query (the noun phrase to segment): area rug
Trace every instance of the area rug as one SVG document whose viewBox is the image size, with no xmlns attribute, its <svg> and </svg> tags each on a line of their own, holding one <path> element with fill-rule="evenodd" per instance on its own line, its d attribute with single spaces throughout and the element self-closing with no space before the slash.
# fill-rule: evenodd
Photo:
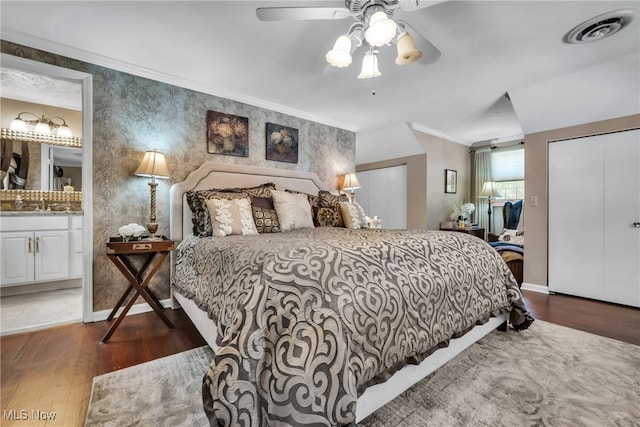
<svg viewBox="0 0 640 427">
<path fill-rule="evenodd" d="M 489 426 L 638 426 L 640 418 L 640 347 L 537 320 L 527 331 L 492 332 L 463 352 L 454 359 L 360 423 L 362 427 Z M 117 371 L 94 378 L 93 386 L 85 426 L 209 426 L 202 409 L 201 381 L 213 353 L 208 346 Z"/>
</svg>

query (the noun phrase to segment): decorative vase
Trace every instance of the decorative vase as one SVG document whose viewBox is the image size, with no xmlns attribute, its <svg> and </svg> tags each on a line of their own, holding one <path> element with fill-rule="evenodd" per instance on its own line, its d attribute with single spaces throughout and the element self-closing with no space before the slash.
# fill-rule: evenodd
<svg viewBox="0 0 640 427">
<path fill-rule="evenodd" d="M 223 138 L 223 150 L 226 151 L 234 151 L 236 144 L 235 137 L 236 136 L 232 134 Z"/>
</svg>

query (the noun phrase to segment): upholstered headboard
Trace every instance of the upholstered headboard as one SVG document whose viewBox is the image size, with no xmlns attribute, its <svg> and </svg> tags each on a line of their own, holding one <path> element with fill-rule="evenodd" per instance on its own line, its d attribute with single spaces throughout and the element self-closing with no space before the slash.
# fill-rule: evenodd
<svg viewBox="0 0 640 427">
<path fill-rule="evenodd" d="M 186 202 L 185 193 L 191 190 L 218 188 L 252 187 L 269 182 L 275 183 L 277 189 L 282 190 L 289 189 L 314 194 L 326 187 L 314 173 L 281 169 L 274 169 L 251 166 L 220 164 L 212 162 L 205 162 L 182 182 L 174 184 L 170 190 L 170 237 L 177 242 L 181 241 L 183 237 L 192 233 L 192 227 L 191 212 Z"/>
</svg>

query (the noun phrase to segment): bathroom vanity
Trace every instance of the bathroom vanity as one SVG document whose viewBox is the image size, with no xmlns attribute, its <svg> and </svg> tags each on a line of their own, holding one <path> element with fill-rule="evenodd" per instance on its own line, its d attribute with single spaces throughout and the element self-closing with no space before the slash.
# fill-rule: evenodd
<svg viewBox="0 0 640 427">
<path fill-rule="evenodd" d="M 82 212 L 56 212 L 38 211 L 36 212 L 0 212 L 0 238 L 1 264 L 0 287 L 82 278 Z"/>
</svg>

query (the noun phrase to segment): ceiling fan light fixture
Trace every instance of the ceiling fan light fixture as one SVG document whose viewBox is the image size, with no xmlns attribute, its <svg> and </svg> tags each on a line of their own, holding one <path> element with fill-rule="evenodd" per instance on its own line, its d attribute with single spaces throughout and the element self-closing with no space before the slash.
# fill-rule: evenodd
<svg viewBox="0 0 640 427">
<path fill-rule="evenodd" d="M 362 62 L 362 66 L 360 74 L 358 75 L 358 79 L 363 79 L 372 78 L 376 77 L 381 76 L 378 66 L 377 55 L 373 52 L 370 51 L 365 54 Z"/>
<path fill-rule="evenodd" d="M 405 65 L 416 61 L 423 57 L 423 53 L 415 47 L 415 43 L 412 37 L 407 32 L 403 32 L 398 36 L 397 43 L 397 49 L 398 55 L 395 60 L 396 65 Z"/>
<path fill-rule="evenodd" d="M 352 58 L 350 53 L 351 49 L 351 40 L 348 35 L 342 34 L 344 35 L 339 36 L 334 45 L 333 49 L 327 52 L 325 58 L 329 64 L 336 67 L 341 68 L 349 66 L 352 62 Z"/>
<path fill-rule="evenodd" d="M 394 37 L 397 31 L 397 25 L 393 20 L 389 18 L 384 11 L 376 11 L 371 17 L 369 21 L 369 25 L 365 33 L 365 38 L 368 43 L 373 46 L 380 46 L 388 44 Z"/>
</svg>

